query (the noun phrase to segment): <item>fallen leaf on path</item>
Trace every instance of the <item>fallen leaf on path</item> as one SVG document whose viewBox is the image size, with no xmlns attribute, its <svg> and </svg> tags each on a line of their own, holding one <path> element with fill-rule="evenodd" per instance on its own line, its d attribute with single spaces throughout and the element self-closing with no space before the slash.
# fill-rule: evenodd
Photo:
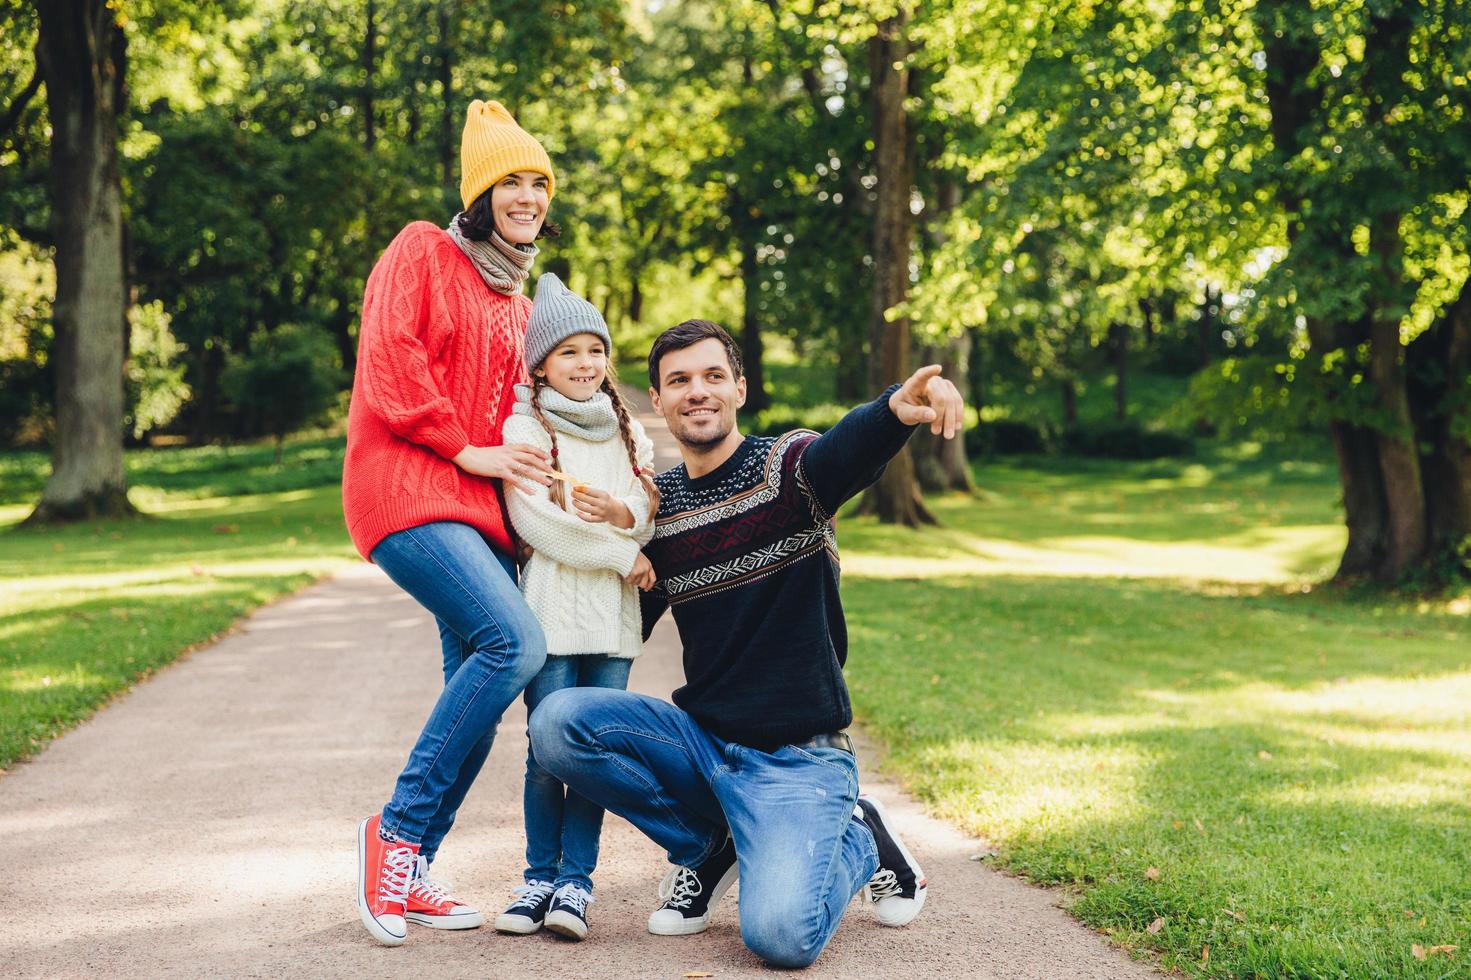
<svg viewBox="0 0 1471 980">
<path fill-rule="evenodd" d="M 1153 935 L 1161 931 L 1166 921 L 1164 917 L 1157 917 L 1148 925 L 1146 930 L 1148 934 Z"/>
<path fill-rule="evenodd" d="M 713 977 L 713 974 L 708 972 L 687 972 L 683 974 L 683 978 L 708 978 Z"/>
<path fill-rule="evenodd" d="M 1174 830 L 1182 829 L 1184 825 L 1183 821 L 1179 820 L 1174 820 L 1172 823 Z"/>
<path fill-rule="evenodd" d="M 1148 880 L 1153 881 L 1159 880 L 1161 873 L 1157 867 L 1149 866 L 1145 872 L 1145 876 Z"/>
<path fill-rule="evenodd" d="M 1411 950 L 1412 955 L 1417 959 L 1423 961 L 1427 959 L 1427 950 L 1420 944 L 1417 943 L 1412 945 Z"/>
<path fill-rule="evenodd" d="M 1427 953 L 1432 956 L 1439 955 L 1444 955 L 1449 958 L 1454 951 L 1459 947 L 1453 944 L 1446 944 L 1444 945 L 1434 945 L 1428 948 Z"/>
<path fill-rule="evenodd" d="M 1228 908 L 1221 910 L 1227 915 L 1239 921 L 1245 922 L 1245 918 L 1244 914 L 1238 912 Z"/>
<path fill-rule="evenodd" d="M 1198 817 L 1194 819 L 1194 825 L 1199 832 L 1204 833 L 1205 829 L 1203 823 Z"/>
<path fill-rule="evenodd" d="M 1200 960 L 1202 966 L 1208 965 L 1210 954 L 1210 946 L 1207 944 L 1202 947 L 1201 962 Z"/>
</svg>

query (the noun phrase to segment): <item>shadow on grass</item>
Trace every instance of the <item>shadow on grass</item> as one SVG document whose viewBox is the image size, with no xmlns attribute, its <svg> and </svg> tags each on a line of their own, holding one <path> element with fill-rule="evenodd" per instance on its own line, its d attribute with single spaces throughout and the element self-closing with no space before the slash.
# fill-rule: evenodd
<svg viewBox="0 0 1471 980">
<path fill-rule="evenodd" d="M 859 717 L 891 750 L 888 764 L 939 813 L 996 843 L 1006 868 L 1077 891 L 1076 914 L 1127 944 L 1159 950 L 1167 966 L 1212 976 L 1442 976 L 1453 964 L 1415 961 L 1409 947 L 1467 943 L 1471 890 L 1463 869 L 1471 841 L 1471 623 L 1466 616 L 1321 595 L 1208 596 L 1167 583 L 1100 579 L 954 578 L 914 581 L 848 577 L 844 583 L 852 640 L 848 671 Z"/>
</svg>

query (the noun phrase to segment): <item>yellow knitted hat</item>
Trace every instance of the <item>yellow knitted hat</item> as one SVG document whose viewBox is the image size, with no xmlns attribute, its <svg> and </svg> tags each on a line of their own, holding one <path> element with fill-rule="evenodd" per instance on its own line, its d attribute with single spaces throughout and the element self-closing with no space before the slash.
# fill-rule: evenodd
<svg viewBox="0 0 1471 980">
<path fill-rule="evenodd" d="M 475 100 L 470 103 L 462 138 L 462 201 L 466 209 L 482 194 L 504 176 L 513 172 L 530 171 L 544 174 L 548 180 L 548 200 L 554 195 L 555 179 L 548 154 L 537 140 L 519 126 L 511 115 L 499 102 Z"/>
</svg>

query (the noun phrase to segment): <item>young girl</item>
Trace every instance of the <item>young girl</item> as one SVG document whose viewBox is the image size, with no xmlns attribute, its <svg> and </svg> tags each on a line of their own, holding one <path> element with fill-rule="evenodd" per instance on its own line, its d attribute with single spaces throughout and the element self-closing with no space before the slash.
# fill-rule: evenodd
<svg viewBox="0 0 1471 980">
<path fill-rule="evenodd" d="M 545 665 L 524 692 L 529 715 L 550 692 L 567 687 L 626 688 L 631 662 L 642 648 L 638 588 L 653 586 L 653 570 L 640 548 L 651 539 L 659 497 L 652 481 L 653 445 L 621 400 L 609 356 L 612 340 L 597 308 L 568 290 L 553 273 L 540 276 L 526 334 L 525 356 L 533 384 L 517 386 L 513 413 L 503 424 L 504 442 L 532 445 L 547 451 L 559 478 L 550 486 L 505 496 L 513 527 L 533 551 L 520 582 L 526 600 L 545 630 L 548 654 Z M 496 930 L 527 935 L 542 928 L 577 941 L 585 938 L 603 811 L 543 770 L 529 750 L 524 795 L 527 865 L 518 899 L 495 920 Z"/>
</svg>

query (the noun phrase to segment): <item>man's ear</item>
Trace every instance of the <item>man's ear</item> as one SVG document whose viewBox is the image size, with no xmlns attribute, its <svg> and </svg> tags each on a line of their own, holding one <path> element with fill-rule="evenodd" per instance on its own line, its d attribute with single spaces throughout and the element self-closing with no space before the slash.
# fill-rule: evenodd
<svg viewBox="0 0 1471 980">
<path fill-rule="evenodd" d="M 656 414 L 663 415 L 659 390 L 651 386 L 648 390 L 651 399 L 652 407 Z"/>
<path fill-rule="evenodd" d="M 736 401 L 738 410 L 746 404 L 747 394 L 747 387 L 746 378 L 743 376 L 736 381 Z"/>
</svg>

